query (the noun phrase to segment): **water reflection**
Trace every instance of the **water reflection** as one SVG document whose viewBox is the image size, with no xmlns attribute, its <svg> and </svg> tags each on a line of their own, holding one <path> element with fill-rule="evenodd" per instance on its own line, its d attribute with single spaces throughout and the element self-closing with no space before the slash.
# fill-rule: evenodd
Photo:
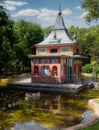
<svg viewBox="0 0 99 130">
<path fill-rule="evenodd" d="M 51 130 L 51 128 L 56 130 L 76 124 L 78 124 L 82 119 L 82 115 L 87 108 L 87 103 L 88 99 L 93 98 L 99 98 L 99 90 L 95 90 L 84 92 L 79 94 L 71 95 L 67 94 L 65 95 L 41 93 L 41 96 L 39 100 L 28 100 L 30 101 L 25 100 L 25 96 L 26 92 L 24 91 L 20 91 L 10 90 L 7 88 L 4 90 L 0 90 L 0 130 L 11 130 L 11 128 L 14 130 L 19 130 L 23 129 L 24 130 L 28 130 L 32 128 L 32 130 Z"/>
<path fill-rule="evenodd" d="M 17 125 L 13 126 L 15 127 L 11 129 L 18 130 L 48 130 L 42 126 L 42 125 L 34 123 L 35 122 L 29 122 L 27 123 L 22 124 L 18 123 L 15 124 Z"/>
<path fill-rule="evenodd" d="M 4 89 L 0 91 L 0 110 L 4 110 L 2 111 L 7 110 L 13 108 L 19 105 L 19 101 L 21 98 L 22 92 L 18 93 L 16 91 L 5 89 Z"/>
</svg>

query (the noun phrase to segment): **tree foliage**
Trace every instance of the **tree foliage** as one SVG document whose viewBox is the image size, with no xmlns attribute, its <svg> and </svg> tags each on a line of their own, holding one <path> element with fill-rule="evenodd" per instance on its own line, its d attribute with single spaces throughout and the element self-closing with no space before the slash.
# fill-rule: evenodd
<svg viewBox="0 0 99 130">
<path fill-rule="evenodd" d="M 86 65 L 82 67 L 82 72 L 87 73 L 92 73 L 93 72 L 93 68 L 91 64 L 86 64 Z"/>
<path fill-rule="evenodd" d="M 5 74 L 17 72 L 19 73 L 23 71 L 26 72 L 30 67 L 30 61 L 28 57 L 29 54 L 34 54 L 35 52 L 35 48 L 32 46 L 37 43 L 38 43 L 43 40 L 43 31 L 41 27 L 37 24 L 34 24 L 30 22 L 27 22 L 23 20 L 19 20 L 19 21 L 14 23 L 10 18 L 7 13 L 1 5 L 0 7 L 0 74 L 5 73 Z"/>
<path fill-rule="evenodd" d="M 24 68 L 29 67 L 30 69 L 29 63 L 30 65 L 30 61 L 28 57 L 29 54 L 34 54 L 35 52 L 35 48 L 32 46 L 38 43 L 43 40 L 43 33 L 42 29 L 39 25 L 31 23 L 32 22 L 28 22 L 23 20 L 20 20 L 14 24 L 14 31 L 16 39 L 15 40 L 14 48 L 16 53 L 16 57 L 19 61 L 19 65 L 21 64 L 22 67 L 23 65 L 23 71 L 24 69 Z"/>
<path fill-rule="evenodd" d="M 86 64 L 90 63 L 92 59 L 97 61 L 98 64 L 99 62 L 99 35 L 98 37 L 99 31 L 99 26 L 93 26 L 89 28 L 76 28 L 73 26 L 72 26 L 68 29 L 69 31 L 69 35 L 70 33 L 72 38 L 75 31 L 76 33 L 77 31 L 77 42 L 80 46 L 81 47 L 81 51 L 82 55 L 86 56 L 87 58 L 83 60 L 83 65 Z"/>
<path fill-rule="evenodd" d="M 95 21 L 99 20 L 99 0 L 84 0 L 84 2 L 82 4 L 82 8 L 83 8 L 88 12 L 86 16 L 85 17 L 85 18 L 87 22 L 92 22 L 90 21 L 97 20 Z"/>
<path fill-rule="evenodd" d="M 25 44 L 23 45 L 25 45 L 29 48 L 30 48 L 34 45 L 38 43 L 43 40 L 43 33 L 42 29 L 39 25 L 34 23 L 33 25 L 33 23 L 22 20 L 20 20 L 14 24 L 14 29 L 16 38 L 16 42 L 21 42 Z"/>
<path fill-rule="evenodd" d="M 93 73 L 93 68 L 92 64 L 87 64 L 82 67 L 82 72 L 87 73 L 92 73 L 99 74 L 99 65 L 97 64 L 94 65 L 94 71 Z"/>
<path fill-rule="evenodd" d="M 10 65 L 10 60 L 13 60 L 12 54 L 13 52 L 13 42 L 14 38 L 13 33 L 13 22 L 9 17 L 2 6 L 0 6 L 0 73 L 4 72 L 3 71 L 7 73 L 8 69 Z"/>
<path fill-rule="evenodd" d="M 43 29 L 45 37 L 46 36 L 48 36 L 50 32 L 51 32 L 53 27 L 51 26 L 47 27 L 46 27 Z"/>
</svg>

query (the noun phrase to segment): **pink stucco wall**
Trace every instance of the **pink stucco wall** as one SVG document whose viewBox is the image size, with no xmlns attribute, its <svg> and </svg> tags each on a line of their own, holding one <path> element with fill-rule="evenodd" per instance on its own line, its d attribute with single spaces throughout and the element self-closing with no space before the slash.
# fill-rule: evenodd
<svg viewBox="0 0 99 130">
<path fill-rule="evenodd" d="M 51 58 L 50 61 L 48 64 L 42 64 L 41 62 L 38 64 L 34 64 L 33 62 L 33 58 L 31 61 L 31 70 L 32 82 L 33 80 L 36 81 L 34 80 L 40 81 L 44 81 L 59 82 L 63 82 L 67 80 L 67 74 L 68 76 L 67 67 L 67 62 L 62 65 L 64 66 L 62 66 L 61 65 L 61 61 L 62 60 L 58 59 L 58 63 L 55 64 L 51 63 Z M 81 75 L 81 64 L 75 63 L 73 63 L 73 68 L 72 66 L 73 72 L 72 78 L 75 79 L 78 77 L 75 75 L 79 75 L 77 76 L 80 77 Z M 50 72 L 48 76 L 43 76 L 41 71 L 41 67 L 43 66 L 49 66 L 49 68 Z M 52 76 L 52 70 L 53 66 L 56 66 L 57 68 L 57 76 Z M 39 69 L 39 75 L 37 76 L 34 75 L 34 66 L 37 66 Z M 63 76 L 61 75 L 61 71 L 62 67 L 65 68 L 64 69 Z M 78 74 L 77 74 L 76 73 L 76 66 L 78 66 Z"/>
<path fill-rule="evenodd" d="M 76 54 L 80 54 L 81 52 L 80 47 L 76 45 L 71 45 L 73 44 L 69 45 L 67 44 L 68 45 L 58 46 L 53 45 L 55 46 L 40 46 L 38 47 L 37 45 L 36 50 L 36 55 L 47 55 L 51 52 L 49 51 L 54 48 L 58 50 L 57 54 L 70 55 Z M 70 51 L 65 52 L 61 52 L 61 47 L 70 47 Z M 38 48 L 46 48 L 46 52 L 38 52 Z M 76 49 L 76 53 L 75 51 Z"/>
<path fill-rule="evenodd" d="M 63 81 L 67 80 L 68 71 L 67 70 L 67 60 L 65 57 L 65 63 L 62 64 L 61 61 L 62 58 L 61 57 L 47 58 L 48 60 L 49 58 L 49 63 L 46 64 L 41 62 L 42 59 L 46 59 L 45 58 L 41 58 L 41 57 L 35 59 L 38 59 L 39 61 L 40 62 L 35 64 L 34 61 L 35 57 L 33 58 L 31 58 L 31 73 L 32 81 L 41 81 L 48 82 L 46 81 L 51 82 L 65 82 Z M 57 49 L 57 54 L 68 55 L 66 56 L 71 56 L 75 54 L 80 54 L 81 52 L 80 47 L 77 45 L 71 44 L 68 44 L 64 45 L 60 45 L 44 46 L 36 46 L 36 55 L 41 55 L 45 56 L 53 53 L 50 53 L 50 50 L 54 48 L 55 49 Z M 76 79 L 81 76 L 81 63 L 80 63 L 75 60 L 73 60 L 72 69 L 73 71 L 72 78 Z M 49 66 L 49 75 L 47 76 L 43 76 L 42 73 L 42 69 L 41 71 L 42 66 Z M 56 66 L 57 68 L 57 76 L 52 76 L 52 70 L 53 66 Z M 35 76 L 34 74 L 35 68 L 34 70 L 35 65 L 38 69 L 39 67 L 39 74 Z M 63 51 L 62 53 L 61 48 L 62 47 L 69 47 L 70 49 L 70 50 L 65 52 Z M 38 48 L 46 48 L 46 52 L 38 52 Z M 58 63 L 52 63 L 51 60 L 54 59 L 58 59 Z M 63 73 L 62 75 L 62 68 L 64 72 Z M 78 72 L 76 71 L 78 68 Z"/>
<path fill-rule="evenodd" d="M 61 82 L 61 78 L 62 80 L 65 79 L 66 79 L 66 75 L 62 76 L 61 75 L 61 68 L 60 59 L 58 59 L 58 63 L 56 64 L 54 64 L 50 62 L 47 64 L 41 64 L 43 63 L 35 64 L 34 65 L 33 60 L 31 60 L 31 70 L 32 80 L 46 81 L 52 81 L 53 83 L 53 81 L 57 82 Z M 49 66 L 50 71 L 49 76 L 42 76 L 41 67 L 43 66 Z M 55 65 L 57 68 L 57 76 L 52 76 L 52 69 Z M 34 75 L 34 66 L 38 66 L 39 70 L 39 75 L 37 76 Z"/>
</svg>

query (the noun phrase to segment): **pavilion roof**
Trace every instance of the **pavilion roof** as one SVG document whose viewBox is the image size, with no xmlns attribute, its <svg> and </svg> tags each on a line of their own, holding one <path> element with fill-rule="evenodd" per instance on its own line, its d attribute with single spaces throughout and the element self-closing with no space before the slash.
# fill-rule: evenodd
<svg viewBox="0 0 99 130">
<path fill-rule="evenodd" d="M 73 43 L 71 44 L 76 43 L 76 41 L 71 39 L 71 37 L 69 35 L 64 23 L 64 21 L 61 10 L 59 8 L 59 10 L 56 20 L 55 24 L 51 32 L 48 37 L 41 42 L 37 44 L 36 45 L 36 46 L 43 45 L 51 45 L 56 44 L 54 45 L 58 44 L 56 45 L 61 44 L 68 44 Z"/>
</svg>

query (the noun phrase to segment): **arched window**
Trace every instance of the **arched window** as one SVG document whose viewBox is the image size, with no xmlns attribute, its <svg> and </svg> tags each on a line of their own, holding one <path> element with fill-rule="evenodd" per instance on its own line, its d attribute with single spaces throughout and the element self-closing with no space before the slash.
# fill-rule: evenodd
<svg viewBox="0 0 99 130">
<path fill-rule="evenodd" d="M 52 76 L 57 76 L 58 74 L 57 68 L 58 67 L 54 66 L 52 68 Z"/>
<path fill-rule="evenodd" d="M 39 67 L 38 66 L 34 66 L 34 76 L 38 76 L 39 74 Z"/>
</svg>

